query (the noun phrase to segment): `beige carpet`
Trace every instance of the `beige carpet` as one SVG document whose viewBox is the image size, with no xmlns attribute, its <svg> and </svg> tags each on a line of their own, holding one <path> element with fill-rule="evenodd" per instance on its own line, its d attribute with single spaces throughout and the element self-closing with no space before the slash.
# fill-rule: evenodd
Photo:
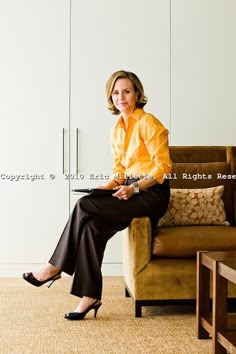
<svg viewBox="0 0 236 354">
<path fill-rule="evenodd" d="M 96 320 L 91 312 L 84 321 L 68 321 L 63 318 L 64 313 L 73 310 L 78 301 L 76 297 L 69 294 L 71 279 L 67 277 L 55 282 L 49 290 L 45 285 L 37 289 L 21 279 L 0 278 L 0 354 L 24 354 L 31 353 L 50 354 L 59 353 L 70 354 L 74 353 L 89 354 L 129 354 L 184 353 L 211 353 L 211 340 L 200 340 L 196 338 L 195 308 L 188 307 L 144 307 L 142 318 L 135 318 L 132 298 L 124 298 L 124 289 L 122 277 L 104 277 L 104 283 L 103 304 L 98 313 Z"/>
</svg>

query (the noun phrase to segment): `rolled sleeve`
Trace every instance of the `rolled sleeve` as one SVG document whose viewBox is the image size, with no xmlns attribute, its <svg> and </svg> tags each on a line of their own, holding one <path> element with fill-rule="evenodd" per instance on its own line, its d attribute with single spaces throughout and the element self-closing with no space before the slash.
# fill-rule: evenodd
<svg viewBox="0 0 236 354">
<path fill-rule="evenodd" d="M 155 179 L 159 183 L 163 183 L 165 176 L 169 174 L 172 169 L 172 163 L 169 155 L 168 136 L 169 132 L 157 119 L 153 119 L 152 116 L 149 116 L 144 127 L 144 139 L 146 148 L 154 165 L 153 169 L 149 173 L 150 177 Z"/>
</svg>

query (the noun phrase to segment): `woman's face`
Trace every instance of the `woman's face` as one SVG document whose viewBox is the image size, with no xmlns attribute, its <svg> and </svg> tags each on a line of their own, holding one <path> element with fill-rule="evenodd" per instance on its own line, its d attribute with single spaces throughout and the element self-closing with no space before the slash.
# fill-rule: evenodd
<svg viewBox="0 0 236 354">
<path fill-rule="evenodd" d="M 135 91 L 132 83 L 129 79 L 123 78 L 116 80 L 112 94 L 112 97 L 113 103 L 118 110 L 123 114 L 127 116 L 128 115 L 132 113 L 135 109 L 137 95 Z"/>
</svg>

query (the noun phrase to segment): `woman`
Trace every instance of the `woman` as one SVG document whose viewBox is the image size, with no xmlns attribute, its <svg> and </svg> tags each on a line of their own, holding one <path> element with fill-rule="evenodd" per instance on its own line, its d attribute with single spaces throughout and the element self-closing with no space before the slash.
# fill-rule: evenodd
<svg viewBox="0 0 236 354">
<path fill-rule="evenodd" d="M 72 294 L 81 298 L 77 308 L 73 312 L 67 313 L 64 317 L 69 320 L 82 320 L 90 310 L 94 310 L 94 317 L 101 305 L 102 283 L 101 265 L 107 241 L 117 232 L 126 228 L 134 217 L 149 216 L 153 230 L 159 219 L 167 209 L 170 193 L 168 181 L 162 177 L 171 173 L 171 162 L 169 157 L 168 140 L 168 130 L 152 115 L 144 111 L 143 107 L 147 102 L 142 85 L 138 77 L 134 73 L 121 70 L 112 74 L 107 83 L 106 87 L 108 106 L 112 113 L 120 116 L 113 129 L 111 137 L 112 155 L 114 163 L 112 177 L 105 186 L 99 186 L 100 189 L 114 189 L 114 194 L 110 195 L 95 196 L 91 195 L 80 198 L 77 202 L 53 254 L 50 260 L 43 268 L 36 272 L 23 274 L 23 278 L 33 285 L 40 286 L 49 281 L 53 282 L 61 277 L 61 271 L 74 276 L 71 290 Z"/>
</svg>

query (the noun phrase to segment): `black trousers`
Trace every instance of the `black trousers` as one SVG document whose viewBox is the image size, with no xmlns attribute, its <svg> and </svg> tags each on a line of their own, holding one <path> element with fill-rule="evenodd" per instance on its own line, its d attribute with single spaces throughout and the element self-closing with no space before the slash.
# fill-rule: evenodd
<svg viewBox="0 0 236 354">
<path fill-rule="evenodd" d="M 107 242 L 115 233 L 124 229 L 128 226 L 134 217 L 149 216 L 154 230 L 159 219 L 165 212 L 169 203 L 170 192 L 168 179 L 162 184 L 157 184 L 140 193 L 133 196 L 127 200 L 120 200 L 117 198 L 109 195 L 99 196 L 88 195 L 83 197 L 78 200 L 73 210 L 49 263 L 55 266 L 62 271 L 70 275 L 74 275 L 71 291 L 71 294 L 81 297 L 86 296 L 101 299 L 102 293 L 102 278 L 101 267 L 104 253 Z M 133 180 L 126 180 L 127 185 L 133 182 Z"/>
</svg>

